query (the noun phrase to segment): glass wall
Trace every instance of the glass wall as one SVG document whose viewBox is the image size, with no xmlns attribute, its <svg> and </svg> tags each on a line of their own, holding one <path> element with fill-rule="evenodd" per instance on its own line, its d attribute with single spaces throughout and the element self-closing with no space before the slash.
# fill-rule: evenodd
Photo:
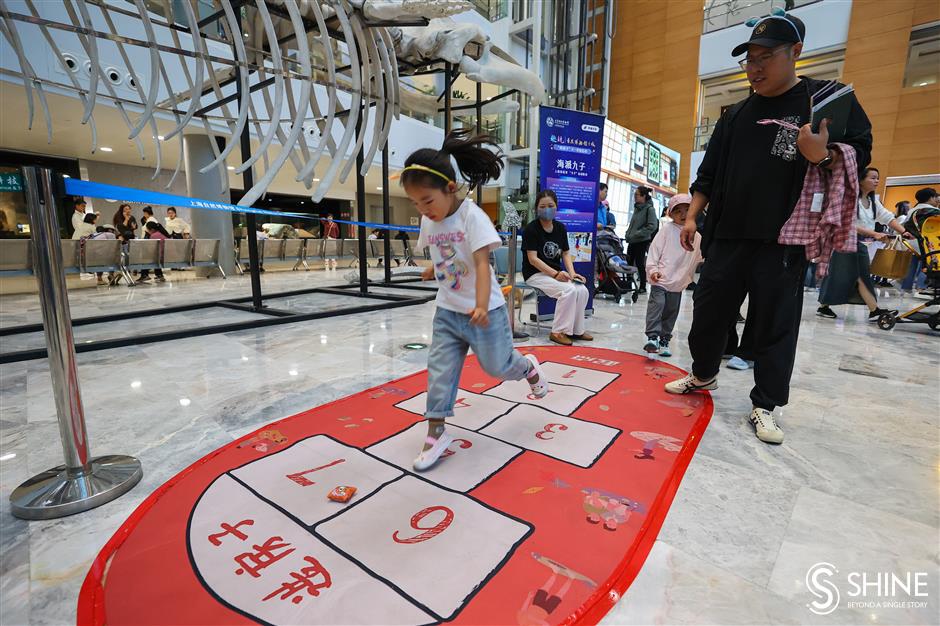
<svg viewBox="0 0 940 626">
<path fill-rule="evenodd" d="M 940 80 L 940 25 L 934 25 L 913 30 L 910 37 L 909 48 L 904 83 L 904 87 L 923 87 L 935 84 Z"/>
</svg>

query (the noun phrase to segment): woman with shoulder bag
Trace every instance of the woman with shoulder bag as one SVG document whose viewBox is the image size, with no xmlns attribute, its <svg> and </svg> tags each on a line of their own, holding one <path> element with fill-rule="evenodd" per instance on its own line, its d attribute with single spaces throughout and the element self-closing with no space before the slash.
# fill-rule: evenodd
<svg viewBox="0 0 940 626">
<path fill-rule="evenodd" d="M 625 237 L 628 246 L 627 253 L 627 263 L 639 269 L 639 278 L 640 284 L 637 293 L 641 294 L 646 293 L 647 276 L 645 271 L 647 251 L 652 240 L 658 230 L 659 220 L 651 198 L 652 188 L 640 186 L 636 189 L 634 196 L 635 201 L 634 210 Z"/>
<path fill-rule="evenodd" d="M 859 182 L 860 195 L 857 206 L 856 227 L 858 238 L 858 247 L 855 253 L 833 252 L 829 266 L 829 271 L 820 288 L 817 315 L 829 319 L 838 318 L 830 306 L 841 304 L 865 304 L 869 309 L 869 321 L 876 322 L 882 314 L 889 313 L 887 309 L 879 308 L 870 271 L 870 256 L 868 244 L 875 242 L 884 243 L 890 238 L 889 234 L 876 232 L 874 224 L 879 223 L 889 227 L 901 235 L 905 235 L 905 230 L 897 221 L 894 215 L 881 204 L 875 192 L 879 182 L 879 170 L 868 166 Z"/>
</svg>

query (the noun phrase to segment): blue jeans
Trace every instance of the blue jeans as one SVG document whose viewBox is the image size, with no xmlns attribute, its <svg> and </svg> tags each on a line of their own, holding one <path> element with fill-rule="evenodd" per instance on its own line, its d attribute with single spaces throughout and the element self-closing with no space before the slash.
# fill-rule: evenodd
<svg viewBox="0 0 940 626">
<path fill-rule="evenodd" d="M 907 291 L 911 290 L 915 288 L 920 289 L 924 289 L 926 282 L 926 276 L 923 271 L 923 263 L 920 257 L 916 257 L 912 260 L 910 269 L 907 276 L 903 280 L 901 284 L 901 289 Z"/>
<path fill-rule="evenodd" d="M 454 416 L 453 408 L 458 390 L 460 377 L 468 348 L 472 348 L 485 372 L 491 376 L 504 380 L 519 380 L 525 378 L 531 367 L 531 362 L 513 348 L 511 331 L 506 306 L 488 311 L 489 325 L 485 328 L 470 325 L 470 316 L 438 307 L 434 316 L 432 343 L 428 358 L 428 394 L 425 418 L 442 419 Z"/>
</svg>

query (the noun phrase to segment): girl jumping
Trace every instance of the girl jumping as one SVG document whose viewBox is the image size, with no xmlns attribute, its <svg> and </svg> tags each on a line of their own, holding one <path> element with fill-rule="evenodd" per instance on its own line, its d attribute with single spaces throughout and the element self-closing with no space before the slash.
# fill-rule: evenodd
<svg viewBox="0 0 940 626">
<path fill-rule="evenodd" d="M 422 216 L 417 248 L 430 247 L 433 266 L 425 270 L 422 277 L 426 280 L 436 279 L 438 283 L 432 342 L 428 360 L 427 437 L 423 448 L 414 461 L 414 468 L 421 472 L 433 466 L 454 439 L 445 432 L 445 419 L 453 416 L 460 375 L 468 348 L 472 348 L 484 370 L 491 376 L 504 380 L 527 379 L 534 396 L 541 398 L 548 394 L 548 384 L 536 358 L 530 354 L 525 356 L 514 350 L 506 306 L 489 259 L 490 251 L 502 244 L 497 232 L 482 209 L 466 197 L 458 197 L 458 184 L 452 158 L 470 190 L 500 176 L 503 165 L 502 156 L 484 146 L 494 145 L 486 135 L 471 137 L 468 130 L 456 130 L 447 135 L 441 150 L 421 149 L 408 156 L 400 178 L 404 190 Z"/>
</svg>

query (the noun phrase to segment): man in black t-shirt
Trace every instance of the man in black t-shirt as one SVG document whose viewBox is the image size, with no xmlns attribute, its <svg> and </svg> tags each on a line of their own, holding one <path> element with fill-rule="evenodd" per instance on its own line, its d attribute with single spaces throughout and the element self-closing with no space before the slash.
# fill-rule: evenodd
<svg viewBox="0 0 940 626">
<path fill-rule="evenodd" d="M 748 320 L 753 320 L 754 387 L 750 395 L 753 407 L 750 417 L 758 438 L 769 443 L 782 443 L 783 433 L 774 419 L 773 409 L 787 404 L 802 309 L 802 284 L 806 263 L 804 247 L 777 244 L 781 228 L 789 218 L 801 192 L 808 167 L 831 167 L 836 153 L 830 149 L 827 122 L 823 120 L 816 134 L 809 127 L 811 97 L 827 83 L 796 75 L 795 64 L 802 51 L 806 26 L 794 15 L 766 17 L 755 26 L 749 40 L 733 49 L 732 56 L 747 55 L 741 63 L 754 93 L 725 112 L 718 121 L 692 188 L 693 198 L 681 236 L 682 246 L 691 251 L 698 214 L 708 205 L 702 244 L 705 261 L 695 293 L 693 320 L 688 342 L 693 359 L 692 374 L 666 385 L 666 391 L 677 394 L 717 389 L 717 376 L 729 329 L 746 295 L 749 299 Z M 852 105 L 843 143 L 854 148 L 859 169 L 869 164 L 872 141 L 870 122 L 852 93 Z"/>
</svg>

